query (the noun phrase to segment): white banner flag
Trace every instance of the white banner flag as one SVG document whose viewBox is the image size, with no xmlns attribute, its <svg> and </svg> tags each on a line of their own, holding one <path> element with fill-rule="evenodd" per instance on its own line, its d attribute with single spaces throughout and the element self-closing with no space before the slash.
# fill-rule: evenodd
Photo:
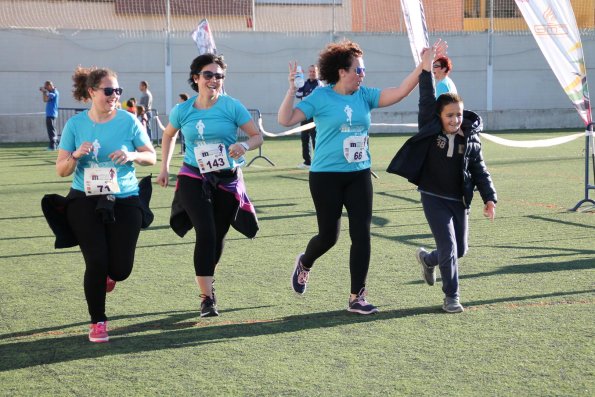
<svg viewBox="0 0 595 397">
<path fill-rule="evenodd" d="M 535 39 L 562 87 L 576 108 L 580 116 L 587 126 L 592 120 L 591 109 L 588 90 L 586 70 L 581 40 L 573 10 L 569 0 L 515 0 Z"/>
<path fill-rule="evenodd" d="M 192 38 L 195 42 L 197 46 L 199 54 L 200 55 L 207 53 L 211 53 L 216 54 L 217 52 L 213 36 L 208 23 L 207 19 L 202 19 L 199 23 L 196 29 L 192 34 Z"/>
<path fill-rule="evenodd" d="M 416 67 L 421 61 L 421 51 L 425 48 L 429 48 L 429 41 L 424 9 L 421 0 L 401 0 L 401 6 L 405 23 L 407 28 L 408 36 Z"/>
</svg>

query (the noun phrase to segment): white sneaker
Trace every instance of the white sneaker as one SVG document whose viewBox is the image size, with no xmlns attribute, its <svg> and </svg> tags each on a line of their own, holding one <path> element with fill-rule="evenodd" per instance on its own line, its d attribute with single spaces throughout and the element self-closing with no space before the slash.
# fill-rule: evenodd
<svg viewBox="0 0 595 397">
<path fill-rule="evenodd" d="M 445 297 L 444 300 L 443 307 L 442 307 L 445 312 L 452 313 L 459 313 L 464 311 L 464 307 L 460 304 L 459 297 Z"/>
<path fill-rule="evenodd" d="M 310 169 L 310 165 L 308 165 L 304 163 L 301 163 L 297 165 L 297 168 L 302 169 Z"/>
<path fill-rule="evenodd" d="M 415 255 L 417 260 L 421 267 L 422 278 L 428 285 L 432 286 L 435 284 L 436 278 L 435 266 L 428 266 L 425 261 L 425 257 L 430 254 L 423 247 L 419 247 L 416 251 Z"/>
</svg>

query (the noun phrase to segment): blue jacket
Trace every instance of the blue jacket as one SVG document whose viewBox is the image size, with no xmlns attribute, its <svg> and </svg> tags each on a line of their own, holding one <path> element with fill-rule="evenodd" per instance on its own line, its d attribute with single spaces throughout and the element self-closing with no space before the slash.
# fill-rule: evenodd
<svg viewBox="0 0 595 397">
<path fill-rule="evenodd" d="M 423 70 L 419 79 L 419 86 L 420 92 L 418 122 L 419 132 L 409 139 L 405 143 L 398 151 L 387 168 L 387 172 L 396 174 L 404 177 L 413 184 L 418 185 L 419 180 L 430 144 L 435 141 L 435 136 L 442 132 L 442 125 L 439 116 L 436 112 L 436 101 L 431 73 Z M 470 207 L 475 188 L 479 191 L 484 203 L 488 201 L 497 202 L 497 194 L 490 175 L 483 159 L 479 134 L 483 129 L 481 117 L 472 111 L 463 110 L 463 122 L 461 128 L 465 136 L 466 146 L 461 167 L 463 175 L 463 201 L 466 208 Z"/>
</svg>

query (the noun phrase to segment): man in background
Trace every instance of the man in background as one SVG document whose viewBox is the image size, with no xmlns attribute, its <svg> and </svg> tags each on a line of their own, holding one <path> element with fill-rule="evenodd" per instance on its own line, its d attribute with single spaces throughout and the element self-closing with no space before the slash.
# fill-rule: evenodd
<svg viewBox="0 0 595 397">
<path fill-rule="evenodd" d="M 319 79 L 318 65 L 310 65 L 308 71 L 308 78 L 305 82 L 304 86 L 298 89 L 295 95 L 301 100 L 311 94 L 314 89 L 324 85 Z M 298 165 L 298 168 L 309 168 L 311 164 L 310 141 L 311 141 L 313 151 L 315 149 L 316 131 L 315 127 L 301 132 L 302 151 L 302 155 L 304 162 Z M 303 125 L 313 122 L 313 119 L 309 119 L 300 123 Z"/>
<path fill-rule="evenodd" d="M 139 90 L 140 88 L 141 93 L 138 104 L 144 106 L 146 110 L 147 122 L 147 134 L 153 141 L 154 137 L 152 135 L 151 125 L 152 111 L 151 113 L 152 105 L 152 101 L 153 99 L 152 94 L 149 89 L 149 84 L 145 81 L 141 81 L 139 85 Z"/>
<path fill-rule="evenodd" d="M 58 144 L 58 138 L 55 125 L 55 122 L 58 115 L 59 99 L 59 92 L 51 81 L 46 81 L 43 87 L 39 87 L 41 92 L 43 100 L 46 104 L 45 112 L 46 116 L 46 125 L 49 142 L 47 150 L 57 150 Z"/>
</svg>

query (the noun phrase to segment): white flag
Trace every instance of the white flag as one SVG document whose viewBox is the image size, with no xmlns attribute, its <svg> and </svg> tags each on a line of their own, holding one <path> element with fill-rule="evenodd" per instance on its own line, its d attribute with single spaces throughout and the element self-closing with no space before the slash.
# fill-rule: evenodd
<svg viewBox="0 0 595 397">
<path fill-rule="evenodd" d="M 216 54 L 217 52 L 213 36 L 208 23 L 207 19 L 202 19 L 199 23 L 196 29 L 192 34 L 192 38 L 195 42 L 197 46 L 199 54 L 200 55 L 207 53 L 211 53 Z"/>
<path fill-rule="evenodd" d="M 429 41 L 424 9 L 423 7 L 422 0 L 401 0 L 401 6 L 405 23 L 407 28 L 408 36 L 416 67 L 421 61 L 421 51 L 425 48 L 429 48 Z"/>
<path fill-rule="evenodd" d="M 572 8 L 569 0 L 515 0 L 535 39 L 562 87 L 576 108 L 580 116 L 587 126 L 592 120 L 591 109 L 588 90 L 586 69 L 580 35 Z"/>
</svg>

